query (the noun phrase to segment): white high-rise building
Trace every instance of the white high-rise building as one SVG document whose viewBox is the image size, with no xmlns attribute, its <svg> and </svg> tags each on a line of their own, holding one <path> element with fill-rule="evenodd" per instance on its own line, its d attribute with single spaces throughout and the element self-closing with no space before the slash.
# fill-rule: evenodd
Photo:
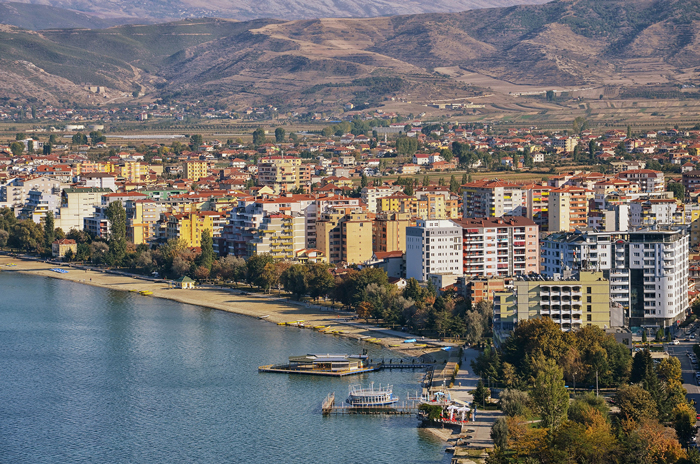
<svg viewBox="0 0 700 464">
<path fill-rule="evenodd" d="M 416 227 L 406 227 L 406 277 L 416 279 L 420 281 L 426 281 L 429 274 L 454 275 L 462 275 L 462 227 L 451 220 L 418 220 Z"/>
<path fill-rule="evenodd" d="M 689 237 L 685 229 L 671 226 L 662 228 L 623 232 L 594 232 L 553 234 L 542 241 L 542 274 L 549 277 L 560 275 L 567 269 L 586 269 L 603 271 L 610 280 L 611 300 L 622 305 L 631 327 L 667 327 L 684 319 L 688 307 Z"/>
</svg>

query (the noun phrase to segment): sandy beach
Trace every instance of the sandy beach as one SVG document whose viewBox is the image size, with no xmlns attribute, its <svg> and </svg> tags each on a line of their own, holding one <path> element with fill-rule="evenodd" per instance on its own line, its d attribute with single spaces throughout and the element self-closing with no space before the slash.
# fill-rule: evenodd
<svg viewBox="0 0 700 464">
<path fill-rule="evenodd" d="M 0 272 L 18 272 L 46 277 L 61 279 L 120 291 L 150 291 L 153 295 L 141 297 L 148 298 L 157 297 L 194 305 L 201 306 L 258 318 L 277 324 L 304 320 L 303 326 L 310 328 L 322 326 L 329 328 L 323 330 L 331 336 L 340 336 L 358 339 L 372 339 L 371 343 L 381 344 L 406 356 L 419 356 L 434 352 L 435 357 L 442 358 L 441 353 L 435 353 L 439 346 L 428 346 L 424 348 L 414 348 L 412 344 L 403 344 L 404 339 L 414 337 L 409 334 L 393 331 L 351 320 L 352 313 L 327 310 L 315 305 L 294 302 L 269 295 L 253 294 L 241 295 L 239 290 L 216 287 L 206 287 L 186 290 L 169 288 L 167 283 L 162 281 L 157 282 L 132 276 L 107 273 L 96 270 L 83 270 L 39 261 L 27 260 L 0 255 Z M 49 270 L 58 267 L 66 269 L 68 273 L 59 273 Z"/>
</svg>

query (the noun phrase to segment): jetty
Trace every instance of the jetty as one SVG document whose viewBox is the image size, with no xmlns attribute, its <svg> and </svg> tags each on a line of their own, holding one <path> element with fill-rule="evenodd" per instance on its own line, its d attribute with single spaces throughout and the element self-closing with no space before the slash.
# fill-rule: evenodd
<svg viewBox="0 0 700 464">
<path fill-rule="evenodd" d="M 331 393 L 323 400 L 321 409 L 324 416 L 337 415 L 354 415 L 358 414 L 379 415 L 418 415 L 420 404 L 426 402 L 419 396 L 412 397 L 407 396 L 406 400 L 386 406 L 355 406 L 343 403 L 338 404 L 335 400 L 335 393 Z"/>
<path fill-rule="evenodd" d="M 360 355 L 309 354 L 302 356 L 290 356 L 288 364 L 278 365 L 272 364 L 258 367 L 259 372 L 272 373 L 299 374 L 341 377 L 360 374 L 387 369 L 433 369 L 433 364 L 410 362 L 393 362 L 393 358 L 389 363 L 382 361 L 375 364 L 370 363 L 367 355 L 364 353 Z"/>
</svg>

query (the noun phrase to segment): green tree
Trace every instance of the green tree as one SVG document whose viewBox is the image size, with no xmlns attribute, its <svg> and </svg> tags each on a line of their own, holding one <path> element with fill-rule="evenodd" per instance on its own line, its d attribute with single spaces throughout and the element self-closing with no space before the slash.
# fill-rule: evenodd
<svg viewBox="0 0 700 464">
<path fill-rule="evenodd" d="M 9 244 L 12 248 L 16 248 L 28 251 L 33 251 L 40 247 L 43 242 L 43 229 L 40 225 L 35 223 L 31 220 L 23 220 L 15 223 L 10 232 Z"/>
<path fill-rule="evenodd" d="M 588 122 L 586 118 L 582 116 L 581 116 L 574 118 L 573 125 L 573 132 L 577 134 L 582 132 L 583 131 L 588 128 Z"/>
<path fill-rule="evenodd" d="M 528 394 L 522 391 L 511 389 L 503 389 L 499 395 L 499 408 L 508 416 L 525 416 L 528 414 L 530 401 Z"/>
<path fill-rule="evenodd" d="M 460 185 L 456 179 L 455 175 L 452 175 L 450 179 L 450 192 L 455 194 L 459 193 L 460 187 Z"/>
<path fill-rule="evenodd" d="M 645 418 L 650 419 L 655 419 L 658 414 L 657 406 L 651 394 L 639 385 L 623 386 L 616 394 L 615 401 L 620 410 L 620 417 L 639 421 Z"/>
<path fill-rule="evenodd" d="M 126 255 L 126 212 L 121 201 L 114 201 L 105 209 L 105 215 L 110 222 L 109 251 L 108 263 L 117 266 L 121 265 Z"/>
<path fill-rule="evenodd" d="M 316 299 L 322 296 L 326 296 L 330 294 L 334 288 L 335 284 L 334 278 L 327 266 L 321 263 L 315 263 L 313 264 L 307 265 L 306 283 L 309 296 Z"/>
<path fill-rule="evenodd" d="M 18 157 L 21 156 L 24 151 L 25 147 L 23 143 L 19 142 L 14 142 L 10 144 L 10 149 L 14 157 Z"/>
<path fill-rule="evenodd" d="M 360 184 L 362 188 L 364 188 L 368 186 L 369 182 L 367 177 L 363 172 L 361 175 L 361 182 Z"/>
<path fill-rule="evenodd" d="M 275 129 L 275 139 L 277 143 L 281 143 L 285 141 L 285 137 L 286 133 L 285 129 L 279 127 Z"/>
<path fill-rule="evenodd" d="M 541 357 L 539 369 L 531 395 L 533 402 L 541 417 L 543 426 L 554 430 L 566 419 L 569 402 L 569 396 L 564 382 L 562 369 L 556 363 L 553 359 L 546 359 Z"/>
<path fill-rule="evenodd" d="M 297 300 L 301 299 L 308 291 L 307 282 L 307 276 L 308 270 L 307 266 L 300 264 L 294 264 L 284 271 L 281 276 L 280 280 L 283 286 L 288 292 L 292 293 Z"/>
<path fill-rule="evenodd" d="M 76 145 L 83 145 L 87 144 L 87 136 L 84 134 L 80 132 L 77 133 L 72 136 L 72 143 Z"/>
<path fill-rule="evenodd" d="M 20 132 L 15 135 L 15 140 L 19 141 L 27 139 L 27 137 L 26 133 L 24 133 Z"/>
<path fill-rule="evenodd" d="M 44 222 L 44 246 L 50 253 L 53 241 L 55 240 L 55 226 L 53 213 L 50 210 L 46 215 Z"/>
<path fill-rule="evenodd" d="M 499 417 L 495 422 L 491 430 L 490 435 L 496 446 L 497 447 L 502 450 L 506 448 L 508 441 L 509 433 L 507 420 L 503 417 Z"/>
<path fill-rule="evenodd" d="M 213 244 L 213 240 L 210 230 L 206 229 L 201 232 L 201 253 L 198 259 L 198 265 L 210 271 L 215 258 L 214 255 Z"/>
<path fill-rule="evenodd" d="M 691 406 L 684 402 L 676 406 L 673 411 L 673 425 L 679 441 L 684 448 L 687 448 L 693 436 L 695 436 L 697 432 L 696 421 L 696 411 Z"/>
<path fill-rule="evenodd" d="M 685 188 L 683 184 L 681 183 L 674 182 L 670 182 L 669 181 L 667 190 L 671 192 L 673 192 L 674 198 L 681 200 L 685 200 Z"/>
<path fill-rule="evenodd" d="M 422 180 L 422 186 L 424 187 L 428 187 L 430 184 L 429 176 L 425 175 Z"/>
<path fill-rule="evenodd" d="M 0 248 L 4 248 L 7 244 L 9 239 L 9 232 L 3 229 L 0 229 Z"/>
<path fill-rule="evenodd" d="M 253 133 L 253 142 L 256 146 L 264 144 L 266 140 L 265 132 L 263 128 L 257 128 Z"/>
<path fill-rule="evenodd" d="M 52 151 L 52 147 L 51 143 L 48 142 L 44 144 L 42 150 L 42 154 L 45 156 L 50 155 Z"/>
<path fill-rule="evenodd" d="M 274 260 L 271 255 L 265 253 L 263 254 L 259 254 L 249 257 L 246 266 L 246 280 L 249 284 L 257 286 L 266 290 L 270 288 L 266 286 L 267 282 L 264 278 L 265 266 L 274 262 Z"/>
<path fill-rule="evenodd" d="M 203 136 L 200 134 L 194 134 L 190 136 L 190 146 L 191 150 L 195 151 L 198 150 L 201 145 L 203 145 Z"/>
</svg>

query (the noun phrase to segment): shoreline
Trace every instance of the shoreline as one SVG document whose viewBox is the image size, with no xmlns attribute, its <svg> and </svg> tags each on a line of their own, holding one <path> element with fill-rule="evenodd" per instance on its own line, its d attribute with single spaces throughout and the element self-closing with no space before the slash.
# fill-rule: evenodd
<svg viewBox="0 0 700 464">
<path fill-rule="evenodd" d="M 321 333 L 353 339 L 361 342 L 365 339 L 372 339 L 371 343 L 376 344 L 407 357 L 418 357 L 434 353 L 440 355 L 447 352 L 440 351 L 440 346 L 451 346 L 447 343 L 421 349 L 408 346 L 402 348 L 403 340 L 416 337 L 408 333 L 403 333 L 348 320 L 354 313 L 325 310 L 318 306 L 265 295 L 255 294 L 239 295 L 240 290 L 233 290 L 220 287 L 210 286 L 184 290 L 171 288 L 163 281 L 154 281 L 147 278 L 101 271 L 71 267 L 64 264 L 53 264 L 37 260 L 0 255 L 0 272 L 14 272 L 52 278 L 109 289 L 131 292 L 149 291 L 154 293 L 141 298 L 155 297 L 206 308 L 234 313 L 277 324 L 281 324 L 303 320 L 306 328 L 321 327 L 330 327 L 329 331 L 317 330 Z M 69 270 L 64 274 L 49 270 L 57 267 Z M 16 266 L 6 266 L 12 263 Z"/>
</svg>

